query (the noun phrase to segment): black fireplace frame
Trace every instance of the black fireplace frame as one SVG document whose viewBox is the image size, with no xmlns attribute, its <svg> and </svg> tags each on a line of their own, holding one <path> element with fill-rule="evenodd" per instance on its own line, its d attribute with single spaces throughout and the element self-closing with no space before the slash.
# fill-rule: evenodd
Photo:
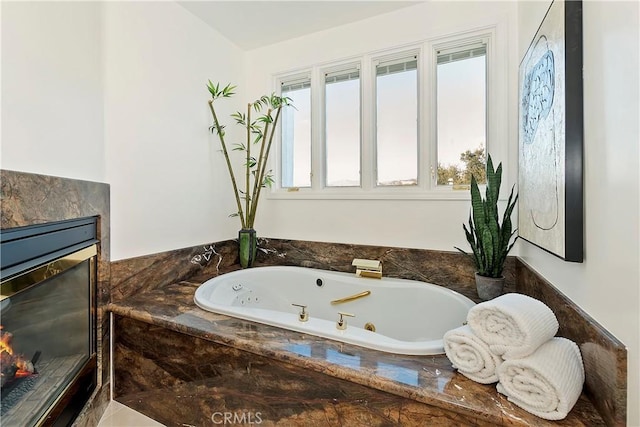
<svg viewBox="0 0 640 427">
<path fill-rule="evenodd" d="M 97 234 L 98 217 L 81 218 L 0 230 L 0 300 L 24 291 L 39 283 L 65 271 L 66 265 L 60 268 L 60 260 L 89 261 L 90 275 L 90 308 L 90 345 L 89 358 L 55 402 L 36 423 L 37 426 L 52 426 L 59 427 L 71 425 L 96 388 L 98 382 L 97 355 L 97 253 L 99 242 Z"/>
</svg>

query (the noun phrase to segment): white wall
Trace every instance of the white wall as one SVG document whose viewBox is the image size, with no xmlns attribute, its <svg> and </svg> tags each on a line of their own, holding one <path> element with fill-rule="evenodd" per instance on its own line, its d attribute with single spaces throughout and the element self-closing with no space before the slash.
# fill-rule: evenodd
<svg viewBox="0 0 640 427">
<path fill-rule="evenodd" d="M 208 131 L 209 121 L 207 80 L 236 83 L 244 87 L 244 53 L 217 32 L 174 2 L 2 2 L 2 135 L 1 168 L 73 178 L 107 182 L 111 185 L 111 253 L 114 260 L 232 238 L 239 227 L 237 219 L 228 217 L 234 206 L 226 169 L 216 141 Z M 219 113 L 226 116 L 241 106 L 242 92 L 234 99 L 225 101 Z"/>
<path fill-rule="evenodd" d="M 105 181 L 103 105 L 101 43 L 102 31 L 101 3 L 2 2 L 2 75 L 1 120 L 2 124 L 1 167 L 6 169 L 96 181 Z"/>
<path fill-rule="evenodd" d="M 499 82 L 501 95 L 509 100 L 514 96 L 517 86 L 516 28 L 517 12 L 515 2 L 427 2 L 379 16 L 250 51 L 247 58 L 249 75 L 248 88 L 253 93 L 268 93 L 273 91 L 273 75 L 327 62 L 334 61 L 383 49 L 387 49 L 493 25 L 498 25 L 496 40 L 501 55 L 506 56 L 509 69 L 508 77 Z M 399 201 L 377 200 L 279 200 L 264 198 L 260 202 L 260 211 L 256 220 L 256 228 L 261 235 L 283 238 L 449 250 L 454 250 L 454 245 L 467 247 L 461 224 L 469 217 L 469 200 L 407 200 Z M 505 184 L 515 183 L 517 170 L 508 166 L 517 162 L 517 144 L 501 159 L 507 168 Z M 508 129 L 508 140 L 516 134 L 517 117 L 503 107 L 501 125 Z"/>
<path fill-rule="evenodd" d="M 232 238 L 240 227 L 237 218 L 227 218 L 234 208 L 230 183 L 218 143 L 208 131 L 211 121 L 207 101 L 210 97 L 206 88 L 207 80 L 235 83 L 244 88 L 243 52 L 185 9 L 173 2 L 106 2 L 105 7 L 104 33 L 105 77 L 105 130 L 107 177 L 111 187 L 111 201 L 112 259 L 120 259 Z M 222 101 L 220 116 L 226 116 L 239 108 L 243 96 L 240 92 L 235 98 Z"/>
<path fill-rule="evenodd" d="M 579 264 L 567 263 L 525 242 L 519 241 L 521 257 L 622 341 L 628 347 L 628 426 L 640 426 L 639 404 L 640 316 L 640 252 L 639 247 L 640 227 L 639 124 L 639 52 L 640 48 L 639 19 L 639 4 L 635 2 L 603 2 L 587 1 L 583 3 L 585 161 L 585 261 Z M 519 2 L 519 52 L 523 55 L 534 35 L 548 7 L 551 2 Z"/>
</svg>

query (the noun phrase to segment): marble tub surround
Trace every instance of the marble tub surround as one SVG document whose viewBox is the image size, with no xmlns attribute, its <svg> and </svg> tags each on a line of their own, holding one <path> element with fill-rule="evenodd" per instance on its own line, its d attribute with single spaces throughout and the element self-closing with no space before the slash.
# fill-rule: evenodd
<svg viewBox="0 0 640 427">
<path fill-rule="evenodd" d="M 585 369 L 585 391 L 590 397 L 608 425 L 626 425 L 627 389 L 627 350 L 623 344 L 540 275 L 520 259 L 516 260 L 516 272 L 517 280 L 516 291 L 540 300 L 552 309 L 558 319 L 560 327 L 557 336 L 568 338 L 579 345 Z"/>
<path fill-rule="evenodd" d="M 455 252 L 362 245 L 260 238 L 257 259 L 254 266 L 264 266 L 279 265 L 298 266 L 344 272 L 355 272 L 355 268 L 351 264 L 354 258 L 380 260 L 383 264 L 383 276 L 416 280 L 440 285 L 456 291 L 477 302 L 481 302 L 476 291 L 474 266 L 470 259 L 459 252 Z M 515 258 L 509 257 L 506 262 L 504 273 L 506 280 L 504 292 L 512 292 L 515 288 Z M 191 277 L 182 277 L 178 279 L 202 282 L 218 274 L 211 262 Z M 184 258 L 175 262 L 184 263 Z M 233 244 L 237 246 L 237 242 L 229 241 Z"/>
<path fill-rule="evenodd" d="M 237 241 L 229 240 L 153 254 L 111 262 L 111 301 L 119 301 L 141 292 L 154 289 L 164 285 L 189 278 L 195 275 L 201 275 L 213 277 L 219 274 L 220 270 L 230 271 L 234 265 L 238 268 Z"/>
<path fill-rule="evenodd" d="M 193 425 L 204 426 L 223 419 L 225 412 L 245 417 L 245 424 L 296 426 L 325 426 L 338 425 L 361 426 L 400 425 L 424 425 L 427 419 L 430 426 L 472 425 L 489 426 L 494 424 L 472 417 L 462 415 L 313 371 L 291 363 L 281 363 L 265 357 L 127 318 L 117 317 L 116 324 L 117 335 L 114 365 L 116 369 L 116 399 L 168 426 Z"/>
<path fill-rule="evenodd" d="M 585 389 L 609 425 L 624 425 L 626 418 L 626 349 L 620 342 L 549 283 L 518 258 L 508 257 L 505 267 L 506 284 L 504 292 L 519 292 L 544 302 L 556 315 L 560 324 L 558 335 L 570 339 L 579 345 L 582 353 L 586 372 Z M 477 302 L 481 302 L 476 293 L 473 265 L 469 259 L 460 253 L 426 250 L 261 238 L 255 266 L 289 265 L 348 272 L 354 272 L 351 262 L 355 258 L 378 259 L 383 261 L 384 276 L 421 280 L 441 285 L 459 292 Z M 184 270 L 184 266 L 190 266 L 193 255 L 208 245 L 201 245 L 188 249 L 153 255 L 150 259 L 161 260 L 167 271 L 181 271 L 185 273 L 170 275 L 174 283 L 185 280 L 195 283 L 201 283 L 222 273 L 237 269 L 237 242 L 230 240 L 213 244 L 222 257 L 201 258 L 199 265 Z M 134 267 L 127 267 L 129 280 L 119 285 L 126 294 L 128 285 L 151 289 L 158 287 L 154 280 L 148 281 L 144 279 L 146 273 L 142 270 L 136 281 Z M 132 262 L 143 262 L 137 259 L 118 261 L 118 268 Z M 167 283 L 167 277 L 161 277 L 161 283 Z M 171 267 L 172 263 L 182 266 Z"/>
<path fill-rule="evenodd" d="M 626 420 L 627 355 L 625 346 L 579 307 L 519 258 L 508 257 L 504 268 L 505 286 L 503 293 L 518 292 L 540 300 L 554 312 L 560 325 L 557 336 L 568 338 L 578 344 L 582 353 L 586 373 L 585 390 L 609 425 L 624 425 Z M 262 239 L 261 243 L 268 251 L 259 254 L 256 265 L 293 265 L 352 272 L 351 262 L 353 258 L 379 259 L 383 261 L 383 275 L 424 281 L 441 285 L 457 291 L 475 301 L 480 302 L 475 288 L 474 267 L 471 261 L 461 253 L 426 250 L 273 239 Z"/>
<path fill-rule="evenodd" d="M 383 276 L 417 280 L 436 284 L 455 290 L 477 302 L 481 301 L 476 293 L 473 263 L 462 254 L 454 252 L 330 243 L 260 238 L 255 266 L 272 266 L 277 265 L 298 266 L 344 272 L 356 272 L 351 263 L 354 258 L 374 259 L 383 261 Z M 111 285 L 112 301 L 118 301 L 142 291 L 153 289 L 168 283 L 189 280 L 201 283 L 224 272 L 239 268 L 237 240 L 228 240 L 115 261 L 111 264 Z M 504 274 L 506 278 L 504 293 L 515 290 L 515 258 L 507 258 Z"/>
<path fill-rule="evenodd" d="M 109 389 L 109 340 L 110 336 L 109 319 L 105 314 L 104 308 L 110 301 L 110 189 L 108 184 L 21 172 L 0 169 L 0 224 L 3 229 L 92 216 L 98 216 L 98 238 L 100 242 L 98 248 L 97 279 L 97 345 L 98 387 L 86 408 L 94 414 L 85 413 L 86 417 L 99 419 L 106 405 L 102 405 L 108 398 L 108 393 L 102 392 Z"/>
<path fill-rule="evenodd" d="M 354 413 L 359 417 L 370 417 L 369 409 L 362 407 L 360 400 L 380 402 L 379 412 L 388 413 L 396 406 L 421 415 L 415 420 L 408 419 L 403 425 L 424 425 L 431 415 L 443 425 L 560 425 L 583 426 L 605 425 L 603 420 L 589 400 L 583 394 L 567 419 L 553 423 L 538 418 L 517 407 L 498 394 L 494 386 L 477 384 L 454 371 L 446 356 L 402 356 L 380 352 L 203 311 L 193 305 L 193 294 L 199 283 L 183 281 L 148 291 L 110 305 L 109 309 L 116 315 L 115 380 L 116 399 L 147 415 L 169 425 L 188 423 L 185 419 L 174 419 L 171 424 L 155 416 L 164 417 L 167 404 L 180 396 L 180 405 L 191 405 L 194 416 L 209 417 L 224 401 L 221 411 L 226 409 L 250 411 L 260 401 L 269 407 L 283 397 L 281 388 L 287 384 L 274 384 L 272 389 L 268 389 L 270 375 L 280 372 L 299 373 L 313 384 L 329 381 L 334 387 L 319 387 L 321 396 L 300 394 L 300 400 L 289 402 L 271 413 L 272 421 L 283 420 L 280 425 L 290 425 L 291 420 L 298 420 L 298 425 L 315 425 L 304 423 L 306 415 L 312 420 L 334 407 L 338 414 Z M 252 398 L 244 401 L 232 387 L 233 379 L 254 387 Z M 263 371 L 265 376 L 245 377 L 253 371 L 253 359 L 261 371 L 268 364 L 275 371 Z M 379 418 L 372 425 L 389 425 L 398 420 Z M 295 390 L 313 390 L 312 386 L 302 381 Z M 345 390 L 343 394 L 322 394 L 331 390 Z M 235 366 L 232 358 L 229 354 L 238 355 L 240 362 Z M 225 397 L 223 402 L 214 396 L 221 394 Z M 327 425 L 327 421 L 323 418 L 317 425 Z M 284 411 L 289 404 L 294 413 Z M 264 392 L 267 396 L 263 402 L 259 398 Z M 334 405 L 344 405 L 339 412 Z M 416 404 L 424 405 L 414 410 Z"/>
</svg>

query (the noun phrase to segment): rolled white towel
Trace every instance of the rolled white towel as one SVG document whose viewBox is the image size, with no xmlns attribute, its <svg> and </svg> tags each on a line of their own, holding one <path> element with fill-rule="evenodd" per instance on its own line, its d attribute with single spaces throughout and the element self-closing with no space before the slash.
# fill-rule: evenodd
<svg viewBox="0 0 640 427">
<path fill-rule="evenodd" d="M 449 331 L 444 336 L 443 340 L 446 355 L 458 371 L 470 379 L 479 383 L 487 384 L 498 382 L 497 369 L 502 361 L 500 357 L 494 354 L 489 350 L 488 346 L 473 333 L 469 326 L 465 325 Z"/>
<path fill-rule="evenodd" d="M 469 325 L 478 338 L 486 342 L 493 353 L 499 355 L 504 359 L 525 357 L 531 354 L 542 344 L 556 335 L 559 326 L 557 320 L 552 310 L 540 301 L 522 294 L 509 293 L 489 301 L 478 304 L 469 310 L 467 318 Z"/>
<path fill-rule="evenodd" d="M 505 394 L 510 402 L 539 417 L 549 420 L 559 420 L 565 418 L 577 401 L 581 393 L 585 377 L 583 364 L 579 348 L 574 342 L 564 338 L 556 337 L 542 345 L 531 355 L 521 359 L 511 359 L 502 363 L 498 370 L 499 382 L 497 386 L 498 392 Z"/>
</svg>

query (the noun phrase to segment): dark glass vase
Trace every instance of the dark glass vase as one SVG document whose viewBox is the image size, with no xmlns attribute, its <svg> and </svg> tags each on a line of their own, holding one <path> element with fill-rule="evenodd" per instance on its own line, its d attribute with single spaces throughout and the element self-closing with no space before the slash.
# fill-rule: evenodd
<svg viewBox="0 0 640 427">
<path fill-rule="evenodd" d="M 242 268 L 247 268 L 252 267 L 256 257 L 257 247 L 257 240 L 256 231 L 253 229 L 241 229 L 238 234 L 239 252 L 240 264 Z"/>
</svg>

